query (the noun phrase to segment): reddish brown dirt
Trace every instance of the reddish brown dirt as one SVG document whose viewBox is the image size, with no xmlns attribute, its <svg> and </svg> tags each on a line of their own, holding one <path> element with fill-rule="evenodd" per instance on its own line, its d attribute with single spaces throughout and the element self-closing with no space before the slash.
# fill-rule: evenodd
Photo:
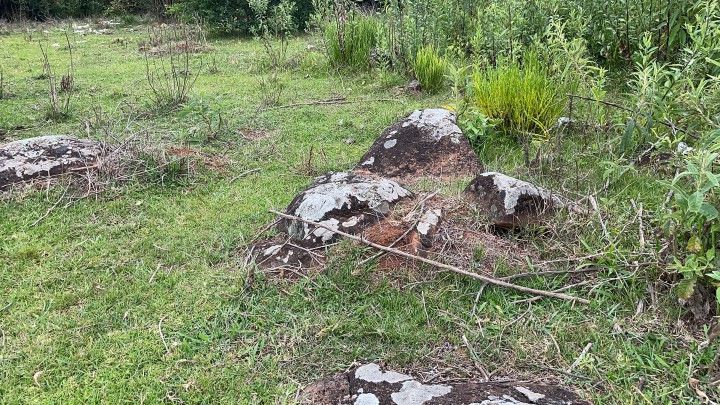
<svg viewBox="0 0 720 405">
<path fill-rule="evenodd" d="M 188 157 L 194 158 L 201 162 L 204 165 L 218 171 L 224 171 L 230 163 L 227 158 L 216 156 L 200 151 L 196 149 L 184 146 L 171 146 L 166 149 L 166 152 L 170 155 L 183 158 Z"/>
</svg>

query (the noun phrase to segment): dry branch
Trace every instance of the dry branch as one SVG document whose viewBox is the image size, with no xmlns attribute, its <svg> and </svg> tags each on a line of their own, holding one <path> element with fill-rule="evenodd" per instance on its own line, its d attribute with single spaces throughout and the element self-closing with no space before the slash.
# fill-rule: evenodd
<svg viewBox="0 0 720 405">
<path fill-rule="evenodd" d="M 436 267 L 479 280 L 489 284 L 514 290 L 538 296 L 555 298 L 585 304 L 590 304 L 589 300 L 561 293 L 535 289 L 514 284 L 495 278 L 467 271 L 457 267 L 449 265 L 430 259 L 425 258 L 405 252 L 404 251 L 374 243 L 363 238 L 335 229 L 330 228 L 326 225 L 276 211 L 270 209 L 270 212 L 287 219 L 295 220 L 326 229 L 329 231 L 359 242 L 377 249 L 432 265 Z"/>
<path fill-rule="evenodd" d="M 298 107 L 304 106 L 329 105 L 341 105 L 355 103 L 378 102 L 396 102 L 399 100 L 382 98 L 374 99 L 364 99 L 350 100 L 343 98 L 337 98 L 339 99 L 317 100 L 288 104 L 267 108 L 270 109 L 280 109 Z"/>
</svg>

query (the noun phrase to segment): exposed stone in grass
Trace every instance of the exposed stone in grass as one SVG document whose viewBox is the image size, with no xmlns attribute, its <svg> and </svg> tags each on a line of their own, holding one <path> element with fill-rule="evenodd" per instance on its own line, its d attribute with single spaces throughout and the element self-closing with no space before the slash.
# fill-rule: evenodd
<svg viewBox="0 0 720 405">
<path fill-rule="evenodd" d="M 407 190 L 394 181 L 380 177 L 349 172 L 328 173 L 316 178 L 313 184 L 295 197 L 286 209 L 286 213 L 303 219 L 321 223 L 331 228 L 354 234 L 358 234 L 387 215 L 395 203 L 411 196 L 411 192 Z M 272 241 L 261 243 L 255 246 L 257 263 L 264 263 L 263 267 L 291 266 L 304 267 L 312 262 L 312 251 L 332 243 L 337 239 L 337 234 L 325 228 L 312 226 L 304 222 L 282 219 L 277 226 L 283 234 Z"/>
<path fill-rule="evenodd" d="M 353 234 L 388 214 L 392 205 L 404 198 L 409 197 L 411 193 L 394 181 L 383 178 L 344 172 L 332 173 L 316 178 L 314 183 L 294 199 L 286 209 L 287 213 L 304 219 L 321 223 L 329 227 Z M 298 221 L 284 220 L 280 222 L 280 230 L 285 231 L 292 240 L 307 241 L 314 245 L 329 243 L 335 239 L 336 234 L 324 228 L 316 227 Z"/>
<path fill-rule="evenodd" d="M 556 194 L 527 182 L 497 172 L 488 172 L 479 175 L 469 185 L 466 190 L 479 204 L 479 208 L 486 214 L 493 225 L 503 228 L 511 228 L 520 227 L 537 221 L 558 209 L 566 206 L 564 199 Z"/>
<path fill-rule="evenodd" d="M 377 364 L 369 362 L 345 373 L 340 373 L 312 384 L 304 389 L 301 395 L 301 403 L 324 405 L 346 404 L 359 405 L 369 404 L 420 405 L 424 404 L 483 405 L 557 405 L 590 404 L 575 393 L 557 386 L 540 384 L 493 382 L 482 383 L 470 382 L 457 382 L 442 384 L 423 383 L 409 375 L 391 371 L 385 371 Z"/>
<path fill-rule="evenodd" d="M 416 111 L 403 120 L 386 129 L 362 158 L 355 169 L 378 174 L 387 177 L 409 181 L 418 176 L 457 176 L 478 174 L 480 163 L 469 142 L 457 125 L 455 114 L 445 109 L 426 109 Z"/>
<path fill-rule="evenodd" d="M 44 136 L 16 141 L 0 146 L 0 189 L 3 189 L 15 183 L 23 182 L 34 178 L 59 175 L 67 172 L 92 166 L 104 152 L 103 144 L 97 141 L 77 139 L 65 136 Z"/>
</svg>

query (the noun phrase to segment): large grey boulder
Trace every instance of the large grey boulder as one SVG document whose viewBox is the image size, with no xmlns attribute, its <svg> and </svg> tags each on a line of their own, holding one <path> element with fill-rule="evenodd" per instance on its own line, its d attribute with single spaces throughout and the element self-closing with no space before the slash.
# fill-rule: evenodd
<svg viewBox="0 0 720 405">
<path fill-rule="evenodd" d="M 566 203 L 562 197 L 535 185 L 497 172 L 487 172 L 479 175 L 470 183 L 466 190 L 477 203 L 478 207 L 486 214 L 493 225 L 503 228 L 513 228 L 526 225 L 537 221 L 558 209 L 565 207 Z"/>
<path fill-rule="evenodd" d="M 79 169 L 93 165 L 102 154 L 104 149 L 101 142 L 90 140 L 83 140 L 65 136 L 53 135 L 19 140 L 0 146 L 0 189 L 4 189 L 13 184 L 26 181 L 34 178 L 59 175 L 75 169 Z"/>
<path fill-rule="evenodd" d="M 443 384 L 424 383 L 406 374 L 384 369 L 378 364 L 368 363 L 349 371 L 324 379 L 305 388 L 301 395 L 300 401 L 304 404 L 331 405 L 341 404 L 346 405 L 418 405 L 427 404 L 478 405 L 581 405 L 590 403 L 572 392 L 558 386 L 535 384 L 490 382 L 486 383 L 458 382 Z"/>
<path fill-rule="evenodd" d="M 403 199 L 410 197 L 412 193 L 401 186 L 395 181 L 371 175 L 348 172 L 339 172 L 317 177 L 312 185 L 296 196 L 286 209 L 286 213 L 303 219 L 323 224 L 331 229 L 353 234 L 358 234 L 387 215 L 394 204 Z M 278 225 L 278 230 L 285 234 L 284 240 L 263 243 L 254 247 L 258 253 L 257 262 L 273 267 L 287 265 L 298 266 L 307 265 L 312 258 L 312 250 L 332 243 L 339 237 L 334 231 L 321 227 L 315 226 L 296 220 L 282 219 Z"/>
<path fill-rule="evenodd" d="M 355 169 L 381 175 L 385 177 L 402 179 L 408 181 L 420 176 L 457 176 L 478 174 L 480 165 L 478 159 L 469 142 L 457 125 L 455 114 L 445 109 L 426 109 L 415 111 L 403 120 L 386 129 L 361 159 Z"/>
</svg>

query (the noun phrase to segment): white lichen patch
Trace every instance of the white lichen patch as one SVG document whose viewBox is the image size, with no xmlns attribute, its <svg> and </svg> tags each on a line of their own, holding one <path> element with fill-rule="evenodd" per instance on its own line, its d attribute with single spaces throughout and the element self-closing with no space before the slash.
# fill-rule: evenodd
<svg viewBox="0 0 720 405">
<path fill-rule="evenodd" d="M 342 224 L 343 227 L 348 228 L 355 226 L 358 224 L 363 216 L 359 215 L 360 216 L 353 216 L 349 218 L 345 221 Z"/>
<path fill-rule="evenodd" d="M 392 383 L 397 383 L 413 379 L 413 377 L 393 371 L 388 371 L 386 372 L 382 371 L 379 365 L 375 363 L 370 363 L 358 367 L 355 372 L 355 378 L 361 380 L 374 383 L 379 383 L 383 382 Z"/>
<path fill-rule="evenodd" d="M 519 199 L 523 196 L 534 196 L 539 197 L 557 207 L 565 205 L 559 197 L 544 189 L 527 182 L 496 172 L 489 172 L 479 175 L 485 177 L 491 177 L 496 188 L 504 194 L 503 205 L 506 214 L 510 215 L 514 214 Z"/>
<path fill-rule="evenodd" d="M 522 401 L 518 400 L 508 395 L 503 395 L 503 397 L 489 396 L 488 399 L 484 400 L 478 404 L 475 405 L 533 405 Z M 472 405 L 474 404 L 469 404 Z"/>
<path fill-rule="evenodd" d="M 328 242 L 333 238 L 335 234 L 333 231 L 338 229 L 339 221 L 334 218 L 319 222 L 326 227 L 317 227 L 312 233 L 313 236 L 320 238 L 322 242 Z"/>
<path fill-rule="evenodd" d="M 284 245 L 273 245 L 264 250 L 263 255 L 266 256 L 272 256 L 278 253 L 283 246 Z"/>
<path fill-rule="evenodd" d="M 528 398 L 531 402 L 536 403 L 540 400 L 546 397 L 545 396 L 544 394 L 536 393 L 532 391 L 525 387 L 519 386 L 514 388 L 516 390 L 524 395 Z"/>
<path fill-rule="evenodd" d="M 358 396 L 353 404 L 356 405 L 379 405 L 380 403 L 378 397 L 371 393 L 363 393 L 359 395 Z"/>
<path fill-rule="evenodd" d="M 331 212 L 337 210 L 362 210 L 366 207 L 356 205 L 361 203 L 378 215 L 384 215 L 390 210 L 390 204 L 412 194 L 396 182 L 388 179 L 355 175 L 351 176 L 347 173 L 337 173 L 317 179 L 319 183 L 304 192 L 300 203 L 292 210 L 292 214 L 304 219 L 316 222 L 326 219 L 333 220 L 324 224 L 336 230 L 340 224 L 338 220 L 333 218 L 328 218 Z M 289 231 L 292 237 L 303 240 L 310 232 L 310 226 L 306 224 L 292 224 Z M 312 234 L 317 237 L 321 237 L 324 242 L 330 240 L 335 234 L 325 229 L 315 229 Z M 353 225 L 342 224 L 346 228 Z M 352 221 L 352 217 L 345 221 Z"/>
<path fill-rule="evenodd" d="M 462 136 L 462 130 L 457 126 L 455 114 L 448 110 L 444 109 L 427 109 L 423 110 L 417 110 L 412 113 L 403 124 L 404 128 L 408 122 L 425 131 L 437 141 L 446 137 L 450 137 L 452 143 L 459 143 Z"/>
<path fill-rule="evenodd" d="M 26 139 L 12 142 L 0 147 L 0 174 L 14 176 L 18 181 L 38 175 L 48 174 L 52 171 L 90 164 L 102 154 L 102 146 L 99 142 L 88 140 L 80 140 L 70 137 L 53 135 Z"/>
<path fill-rule="evenodd" d="M 433 398 L 443 396 L 448 394 L 452 391 L 452 387 L 447 385 L 426 385 L 414 380 L 404 382 L 399 392 L 393 393 L 391 395 L 393 402 L 398 405 L 421 405 Z"/>
<path fill-rule="evenodd" d="M 286 255 L 282 260 L 283 263 L 287 264 L 292 256 L 293 256 L 294 252 L 293 250 L 288 250 L 287 254 Z"/>
<path fill-rule="evenodd" d="M 397 144 L 397 140 L 395 139 L 390 139 L 384 143 L 384 147 L 385 149 L 389 149 L 393 147 Z"/>
<path fill-rule="evenodd" d="M 366 161 L 361 164 L 364 166 L 372 166 L 374 164 L 375 160 L 375 158 L 374 157 L 370 157 L 370 158 L 366 160 Z"/>
<path fill-rule="evenodd" d="M 316 221 L 320 220 L 330 211 L 345 207 L 349 208 L 352 204 L 351 197 L 363 202 L 367 202 L 370 208 L 382 205 L 382 203 L 394 202 L 411 194 L 411 193 L 392 180 L 355 177 L 353 182 L 334 181 L 334 174 L 330 182 L 318 185 L 305 192 L 301 203 L 294 211 L 295 215 L 307 220 Z"/>
<path fill-rule="evenodd" d="M 437 226 L 442 216 L 442 212 L 441 209 L 433 209 L 425 212 L 421 217 L 416 227 L 417 231 L 422 235 L 427 235 L 433 227 Z"/>
</svg>

